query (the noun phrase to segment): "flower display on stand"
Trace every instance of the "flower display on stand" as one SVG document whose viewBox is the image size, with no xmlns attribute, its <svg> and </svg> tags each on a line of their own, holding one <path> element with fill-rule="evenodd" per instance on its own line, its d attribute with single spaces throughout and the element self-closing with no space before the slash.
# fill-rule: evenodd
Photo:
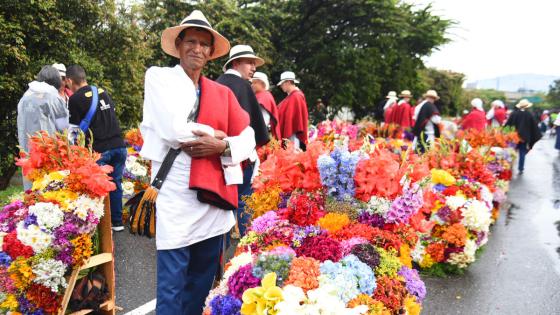
<svg viewBox="0 0 560 315">
<path fill-rule="evenodd" d="M 70 145 L 65 135 L 49 136 L 45 133 L 30 138 L 29 152 L 22 154 L 16 163 L 23 168 L 23 175 L 33 182 L 32 189 L 25 194 L 23 200 L 18 200 L 2 207 L 0 214 L 0 313 L 47 314 L 56 314 L 61 307 L 62 297 L 67 286 L 67 277 L 73 269 L 85 263 L 92 253 L 92 236 L 104 212 L 103 198 L 115 187 L 108 175 L 113 169 L 109 166 L 100 166 L 95 163 L 101 156 L 82 146 Z"/>
<path fill-rule="evenodd" d="M 123 193 L 123 198 L 128 199 L 138 192 L 147 188 L 150 184 L 151 168 L 151 164 L 142 158 L 139 153 L 143 144 L 143 139 L 139 129 L 130 129 L 125 134 L 125 140 L 127 147 L 127 152 L 128 154 L 123 173 L 123 179 L 122 183 Z"/>
</svg>

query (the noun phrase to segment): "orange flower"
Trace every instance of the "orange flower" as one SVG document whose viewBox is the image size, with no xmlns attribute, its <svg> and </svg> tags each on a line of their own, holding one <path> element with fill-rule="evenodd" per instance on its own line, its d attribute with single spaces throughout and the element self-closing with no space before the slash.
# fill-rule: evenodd
<svg viewBox="0 0 560 315">
<path fill-rule="evenodd" d="M 334 233 L 350 224 L 350 219 L 347 214 L 332 213 L 328 213 L 318 221 L 319 226 L 327 230 L 331 233 Z"/>
<path fill-rule="evenodd" d="M 301 288 L 305 291 L 311 290 L 319 287 L 318 277 L 320 274 L 320 262 L 314 258 L 308 257 L 297 257 L 292 260 L 291 267 L 289 273 L 288 278 L 285 282 L 285 285 L 291 284 Z"/>
<path fill-rule="evenodd" d="M 447 228 L 441 237 L 449 243 L 457 246 L 460 247 L 464 246 L 467 238 L 467 231 L 465 227 L 461 224 L 459 223 L 455 223 Z"/>
<path fill-rule="evenodd" d="M 432 243 L 426 247 L 426 253 L 430 255 L 432 259 L 436 262 L 442 262 L 444 259 L 444 255 L 445 245 L 441 243 Z"/>
</svg>

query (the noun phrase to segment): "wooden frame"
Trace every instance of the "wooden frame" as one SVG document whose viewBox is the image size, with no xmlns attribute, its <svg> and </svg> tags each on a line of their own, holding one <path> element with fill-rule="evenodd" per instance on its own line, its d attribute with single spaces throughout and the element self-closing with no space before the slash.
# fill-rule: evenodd
<svg viewBox="0 0 560 315">
<path fill-rule="evenodd" d="M 75 284 L 80 271 L 89 268 L 99 266 L 99 270 L 105 278 L 108 287 L 109 295 L 109 299 L 101 305 L 101 313 L 105 315 L 115 315 L 115 287 L 114 258 L 112 232 L 110 203 L 108 198 L 105 198 L 104 205 L 104 216 L 102 217 L 98 226 L 100 241 L 100 254 L 91 257 L 82 267 L 74 269 L 68 281 L 68 286 L 63 297 L 62 306 L 59 315 L 65 315 Z M 94 310 L 87 309 L 72 313 L 71 315 L 79 315 L 91 313 Z"/>
</svg>

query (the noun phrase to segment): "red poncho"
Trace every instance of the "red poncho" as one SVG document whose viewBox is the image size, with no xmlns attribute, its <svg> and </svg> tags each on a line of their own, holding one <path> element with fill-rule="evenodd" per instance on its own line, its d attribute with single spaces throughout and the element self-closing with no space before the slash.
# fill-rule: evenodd
<svg viewBox="0 0 560 315">
<path fill-rule="evenodd" d="M 386 109 L 385 114 L 385 123 L 387 124 L 394 123 L 394 113 L 396 104 L 394 104 L 392 105 Z"/>
<path fill-rule="evenodd" d="M 503 125 L 506 119 L 507 113 L 505 108 L 498 107 L 500 108 L 495 108 L 494 113 L 494 119 L 496 119 L 500 125 Z"/>
<path fill-rule="evenodd" d="M 404 102 L 402 103 L 397 105 L 394 110 L 393 113 L 393 119 L 392 119 L 394 123 L 398 124 L 404 128 L 408 128 L 413 126 L 412 115 L 413 117 L 413 110 L 411 106 L 408 102 Z"/>
<path fill-rule="evenodd" d="M 270 121 L 270 125 L 272 134 L 275 138 L 280 139 L 280 131 L 278 109 L 274 98 L 270 92 L 265 90 L 260 92 L 256 93 L 256 98 L 259 103 L 270 115 L 271 120 Z"/>
<path fill-rule="evenodd" d="M 197 122 L 203 124 L 211 126 L 215 129 L 224 131 L 229 136 L 238 136 L 243 130 L 249 126 L 249 116 L 245 110 L 240 106 L 233 92 L 228 88 L 204 77 L 200 77 L 200 110 Z M 235 209 L 238 205 L 237 185 L 226 185 L 219 154 L 202 158 L 193 158 L 191 164 L 190 179 L 189 184 L 191 189 L 199 191 L 198 197 L 199 201 L 205 202 L 224 209 Z"/>
<path fill-rule="evenodd" d="M 308 142 L 308 110 L 304 94 L 299 90 L 295 90 L 286 97 L 279 105 L 279 121 L 281 137 L 284 138 L 289 138 L 295 134 L 301 142 L 307 144 Z"/>
<path fill-rule="evenodd" d="M 483 131 L 486 127 L 486 122 L 487 124 L 485 112 L 477 109 L 473 109 L 472 111 L 465 116 L 461 124 L 461 126 L 463 130 L 474 129 L 481 131 Z"/>
</svg>

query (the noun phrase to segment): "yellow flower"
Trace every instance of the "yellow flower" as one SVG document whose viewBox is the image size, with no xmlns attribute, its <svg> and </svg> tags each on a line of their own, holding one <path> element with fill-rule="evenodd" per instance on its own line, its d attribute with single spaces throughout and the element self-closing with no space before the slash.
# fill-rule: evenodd
<svg viewBox="0 0 560 315">
<path fill-rule="evenodd" d="M 262 286 L 249 289 L 243 293 L 242 298 L 243 303 L 241 309 L 241 314 L 246 315 L 251 315 L 255 314 L 260 315 L 273 315 L 277 313 L 274 306 L 283 299 L 282 289 L 276 286 L 276 280 L 277 276 L 276 273 L 272 272 L 265 275 L 261 281 Z"/>
<path fill-rule="evenodd" d="M 35 277 L 31 267 L 26 259 L 22 257 L 20 257 L 13 261 L 8 270 L 10 277 L 14 282 L 15 286 L 20 290 L 24 290 L 28 287 L 31 282 Z"/>
<path fill-rule="evenodd" d="M 456 180 L 455 179 L 451 174 L 444 170 L 438 169 L 432 169 L 431 172 L 432 182 L 436 184 L 442 184 L 446 186 L 450 186 L 454 184 L 455 184 Z"/>
<path fill-rule="evenodd" d="M 421 311 L 421 305 L 416 302 L 415 298 L 409 296 L 407 297 L 406 297 L 404 302 L 404 306 L 407 312 L 407 315 L 419 315 Z"/>
<path fill-rule="evenodd" d="M 43 196 L 45 199 L 54 201 L 58 202 L 63 210 L 67 210 L 68 206 L 69 203 L 77 199 L 78 195 L 74 192 L 67 190 L 58 190 L 56 191 L 49 191 L 44 193 Z"/>
<path fill-rule="evenodd" d="M 328 213 L 318 221 L 319 226 L 327 230 L 331 233 L 335 233 L 336 231 L 340 230 L 349 224 L 350 224 L 350 220 L 348 215 L 344 214 L 334 213 Z"/>
<path fill-rule="evenodd" d="M 407 244 L 403 244 L 400 248 L 400 254 L 399 259 L 403 265 L 408 266 L 406 267 L 412 268 L 412 260 L 410 248 Z"/>
<path fill-rule="evenodd" d="M 430 268 L 435 262 L 429 254 L 426 254 L 423 258 L 421 262 L 420 261 L 420 266 L 423 268 Z"/>
<path fill-rule="evenodd" d="M 0 309 L 8 309 L 12 311 L 14 311 L 16 310 L 18 306 L 18 302 L 15 296 L 11 294 L 10 294 L 8 295 L 7 295 L 5 300 L 0 304 Z M 10 313 L 13 314 L 15 313 Z"/>
</svg>

